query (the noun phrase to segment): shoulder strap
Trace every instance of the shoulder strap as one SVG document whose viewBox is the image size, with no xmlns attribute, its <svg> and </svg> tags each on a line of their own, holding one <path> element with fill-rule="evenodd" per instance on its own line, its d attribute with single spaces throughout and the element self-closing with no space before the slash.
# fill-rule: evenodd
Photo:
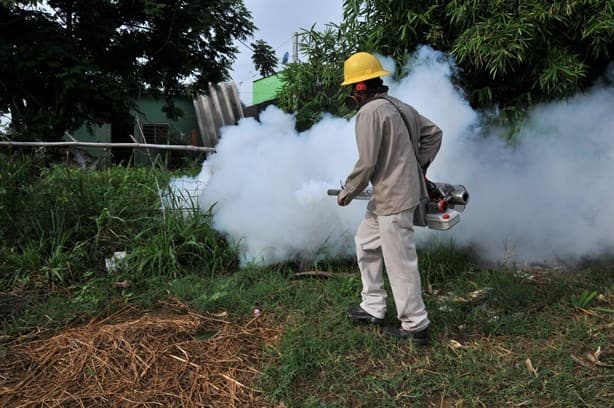
<svg viewBox="0 0 614 408">
<path fill-rule="evenodd" d="M 386 96 L 380 95 L 371 100 L 379 99 L 383 99 L 389 102 L 393 106 L 394 106 L 399 113 L 403 121 L 407 128 L 409 138 L 416 158 L 416 162 L 419 174 L 421 178 L 425 183 L 427 182 L 422 165 L 418 156 L 417 149 L 420 145 L 418 140 L 414 145 L 414 141 L 411 137 L 411 132 L 408 120 L 404 113 L 397 105 L 393 100 Z M 429 197 L 428 190 L 427 186 L 425 191 L 425 186 L 421 186 L 421 193 L 422 197 L 428 199 Z"/>
<path fill-rule="evenodd" d="M 396 104 L 393 100 L 386 96 L 381 95 L 371 99 L 374 100 L 379 99 L 383 99 L 389 102 L 399 113 L 408 131 L 408 133 L 416 159 L 418 166 L 420 174 L 423 175 L 422 165 L 419 159 L 418 154 L 416 148 L 420 147 L 419 141 L 414 141 L 411 137 L 411 132 L 408 120 L 404 113 Z"/>
</svg>

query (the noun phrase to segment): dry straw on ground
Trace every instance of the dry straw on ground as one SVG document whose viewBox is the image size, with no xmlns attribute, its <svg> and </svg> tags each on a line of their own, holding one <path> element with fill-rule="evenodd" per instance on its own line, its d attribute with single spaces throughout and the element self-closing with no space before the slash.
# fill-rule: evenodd
<svg viewBox="0 0 614 408">
<path fill-rule="evenodd" d="M 0 362 L 0 407 L 138 407 L 258 407 L 267 406 L 263 396 L 252 386 L 260 374 L 256 367 L 260 365 L 263 346 L 275 343 L 281 331 L 263 316 L 241 323 L 230 322 L 226 317 L 206 316 L 189 311 L 184 305 L 175 304 L 170 312 L 135 315 L 134 310 L 125 310 L 107 318 L 94 320 L 82 327 L 72 328 L 50 338 L 17 344 L 8 348 L 5 359 Z"/>
</svg>

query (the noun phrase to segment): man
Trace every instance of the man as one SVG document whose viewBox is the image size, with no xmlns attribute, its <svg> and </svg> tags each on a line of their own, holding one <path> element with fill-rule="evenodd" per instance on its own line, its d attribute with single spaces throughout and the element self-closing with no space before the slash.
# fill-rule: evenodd
<svg viewBox="0 0 614 408">
<path fill-rule="evenodd" d="M 383 323 L 386 311 L 387 293 L 384 286 L 384 266 L 390 283 L 400 325 L 383 327 L 383 333 L 403 340 L 411 340 L 417 344 L 427 344 L 429 320 L 422 297 L 414 234 L 414 212 L 422 197 L 428 195 L 424 174 L 441 146 L 442 130 L 417 112 L 413 107 L 387 95 L 387 89 L 380 77 L 391 74 L 383 69 L 378 59 L 369 53 L 358 52 L 344 62 L 344 81 L 341 86 L 352 85 L 352 90 L 348 102 L 358 109 L 355 131 L 359 157 L 337 198 L 339 206 L 346 206 L 371 183 L 373 191 L 365 216 L 357 231 L 355 239 L 357 259 L 362 281 L 362 303 L 347 310 L 348 317 L 353 320 L 379 324 Z"/>
</svg>

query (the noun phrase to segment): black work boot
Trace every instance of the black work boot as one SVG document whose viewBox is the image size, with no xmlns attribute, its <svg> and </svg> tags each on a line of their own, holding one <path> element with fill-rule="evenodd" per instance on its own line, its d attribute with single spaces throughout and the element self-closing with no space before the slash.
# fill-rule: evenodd
<svg viewBox="0 0 614 408">
<path fill-rule="evenodd" d="M 358 305 L 352 307 L 347 310 L 347 317 L 352 320 L 370 323 L 375 324 L 382 324 L 384 320 L 376 317 L 370 314 L 364 310 Z"/>
<path fill-rule="evenodd" d="M 414 344 L 419 345 L 426 345 L 428 342 L 428 327 L 422 330 L 415 332 L 411 332 L 400 327 L 396 326 L 387 326 L 382 329 L 383 334 L 397 339 L 403 341 L 411 340 Z"/>
</svg>

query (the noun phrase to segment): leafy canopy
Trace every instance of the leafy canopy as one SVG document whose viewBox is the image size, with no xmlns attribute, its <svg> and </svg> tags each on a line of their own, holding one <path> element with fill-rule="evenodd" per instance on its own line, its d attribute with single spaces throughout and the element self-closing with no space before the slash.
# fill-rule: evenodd
<svg viewBox="0 0 614 408">
<path fill-rule="evenodd" d="M 305 76 L 312 81 L 289 84 L 281 94 L 281 104 L 284 109 L 299 112 L 302 127 L 308 127 L 321 112 L 336 110 L 329 105 L 331 89 L 341 81 L 343 59 L 357 51 L 369 51 L 393 57 L 397 62 L 399 76 L 408 56 L 420 45 L 425 44 L 454 56 L 459 67 L 459 85 L 468 93 L 473 108 L 486 108 L 497 104 L 503 113 L 520 113 L 533 103 L 568 96 L 593 84 L 603 73 L 614 56 L 614 0 L 533 0 L 519 1 L 497 0 L 452 0 L 448 1 L 402 0 L 345 0 L 343 6 L 343 22 L 331 32 L 317 33 L 309 31 L 302 37 L 310 39 L 304 43 L 303 51 L 308 57 L 308 62 L 299 67 L 293 66 L 287 77 L 289 81 L 303 81 Z M 326 55 L 321 52 L 323 47 L 333 51 Z M 314 112 L 304 112 L 307 107 Z M 330 43 L 331 38 L 338 42 Z"/>
<path fill-rule="evenodd" d="M 251 44 L 253 53 L 252 56 L 252 61 L 262 77 L 266 77 L 275 74 L 275 69 L 278 63 L 278 60 L 272 47 L 263 40 L 258 40 Z"/>
<path fill-rule="evenodd" d="M 172 105 L 172 97 L 186 92 L 185 82 L 189 81 L 193 92 L 206 92 L 209 84 L 226 80 L 237 51 L 233 40 L 249 38 L 255 28 L 250 14 L 241 0 L 176 0 L 170 1 L 148 0 L 133 1 L 121 0 L 81 0 L 15 1 L 3 0 L 0 4 L 0 93 L 0 113 L 10 113 L 17 138 L 51 140 L 61 138 L 65 132 L 76 129 L 84 123 L 105 123 L 133 108 L 134 100 L 144 90 L 158 91 L 166 97 L 169 118 L 182 114 Z"/>
<path fill-rule="evenodd" d="M 340 69 L 345 59 L 349 54 L 347 50 L 352 48 L 347 37 L 339 26 L 329 25 L 321 32 L 314 30 L 304 31 L 300 37 L 299 46 L 302 52 L 308 56 L 307 61 L 287 64 L 282 74 L 283 84 L 279 94 L 279 104 L 284 110 L 294 113 L 296 117 L 296 126 L 299 131 L 305 130 L 320 119 L 323 112 L 327 112 L 338 116 L 348 115 L 348 111 L 343 104 L 345 93 L 340 87 L 341 80 Z"/>
</svg>

